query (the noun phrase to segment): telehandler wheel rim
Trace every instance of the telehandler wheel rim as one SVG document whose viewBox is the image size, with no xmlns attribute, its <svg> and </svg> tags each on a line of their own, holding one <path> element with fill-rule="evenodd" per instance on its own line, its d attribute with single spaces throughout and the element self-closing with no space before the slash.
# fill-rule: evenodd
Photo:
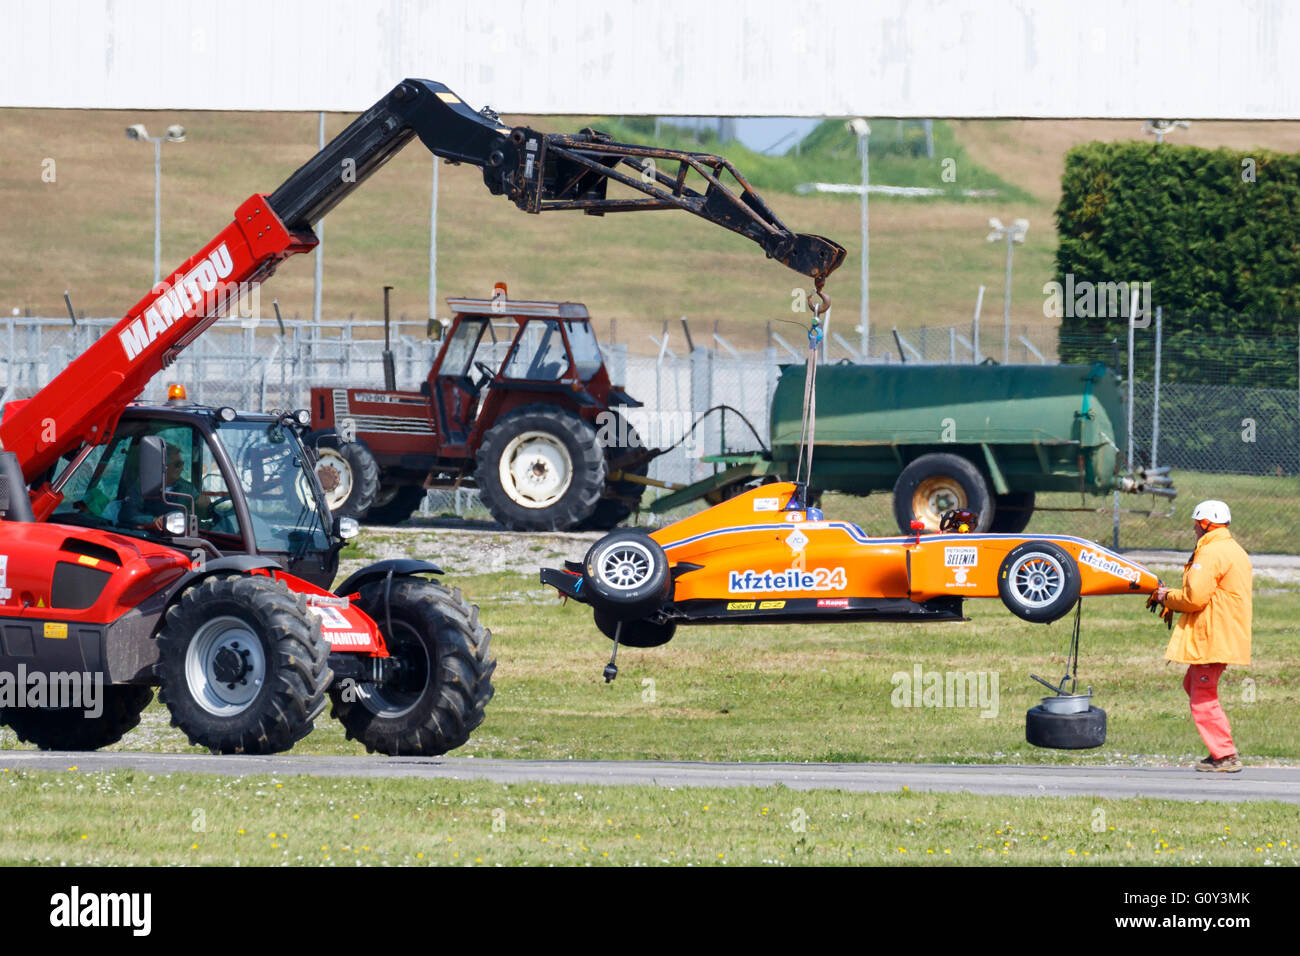
<svg viewBox="0 0 1300 956">
<path fill-rule="evenodd" d="M 610 548 L 600 556 L 598 566 L 600 577 L 610 588 L 620 591 L 627 591 L 642 586 L 650 577 L 654 568 L 654 556 L 648 548 L 638 542 L 624 541 Z"/>
<path fill-rule="evenodd" d="M 548 508 L 561 500 L 572 484 L 574 468 L 571 455 L 561 440 L 546 431 L 526 431 L 510 440 L 502 454 L 499 465 L 499 475 L 502 487 L 513 502 L 521 506 L 532 509 Z"/>
<path fill-rule="evenodd" d="M 318 446 L 316 450 L 317 459 L 315 469 L 318 479 L 325 494 L 328 507 L 332 511 L 337 510 L 351 497 L 353 486 L 352 470 L 346 459 L 334 448 Z"/>
<path fill-rule="evenodd" d="M 1008 581 L 1019 602 L 1028 607 L 1037 608 L 1045 607 L 1059 597 L 1065 586 L 1065 570 L 1055 557 L 1041 552 L 1032 552 L 1022 556 L 1013 563 L 1008 573 Z"/>
<path fill-rule="evenodd" d="M 186 651 L 185 660 L 185 677 L 191 696 L 208 713 L 221 717 L 237 716 L 249 707 L 265 683 L 267 671 L 265 652 L 261 640 L 245 621 L 234 616 L 221 616 L 205 623 L 193 636 Z"/>
<path fill-rule="evenodd" d="M 955 478 L 941 475 L 927 478 L 920 482 L 913 494 L 912 503 L 913 514 L 926 525 L 927 530 L 938 531 L 942 515 L 950 510 L 967 508 L 967 495 L 960 483 Z"/>
<path fill-rule="evenodd" d="M 396 620 L 392 623 L 396 639 L 389 642 L 390 654 L 401 663 L 402 674 L 393 685 L 373 685 L 360 699 L 364 706 L 377 717 L 387 719 L 400 718 L 413 710 L 419 702 L 434 671 L 434 662 L 425 643 L 416 630 L 404 621 Z"/>
</svg>

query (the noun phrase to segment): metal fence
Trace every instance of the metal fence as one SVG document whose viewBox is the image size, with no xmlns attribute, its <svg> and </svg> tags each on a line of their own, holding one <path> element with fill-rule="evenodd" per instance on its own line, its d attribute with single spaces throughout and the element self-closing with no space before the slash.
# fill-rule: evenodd
<svg viewBox="0 0 1300 956">
<path fill-rule="evenodd" d="M 1223 497 L 1234 509 L 1234 533 L 1253 550 L 1300 552 L 1300 540 L 1289 533 L 1289 515 L 1300 494 L 1300 341 L 1257 342 L 1246 348 L 1192 340 L 1180 332 L 1166 338 L 1158 322 L 1134 349 L 1131 422 L 1133 464 L 1171 466 L 1180 492 L 1178 501 L 1092 498 L 1081 504 L 1095 516 L 1071 518 L 1070 530 L 1125 547 L 1191 547 L 1190 508 L 1204 497 Z M 649 446 L 674 448 L 651 464 L 650 477 L 683 485 L 711 474 L 717 466 L 701 461 L 701 455 L 754 449 L 768 442 L 768 410 L 782 365 L 804 360 L 800 336 L 769 329 L 769 349 L 741 353 L 718 334 L 687 350 L 684 335 L 653 337 L 654 354 L 631 354 L 626 343 L 604 348 L 611 377 L 645 405 L 625 412 L 628 421 Z M 169 381 L 184 381 L 194 401 L 254 410 L 305 407 L 312 385 L 361 386 L 382 383 L 383 323 L 367 321 L 317 325 L 303 321 L 262 322 L 252 329 L 224 320 L 193 344 L 145 389 L 144 400 L 162 401 Z M 0 319 L 0 401 L 33 394 L 113 324 L 113 320 Z M 868 350 L 874 361 L 971 362 L 988 354 L 973 347 L 968 328 L 929 328 L 873 334 Z M 416 389 L 426 377 L 440 344 L 425 323 L 395 323 L 392 342 L 399 388 Z M 472 494 L 432 493 L 424 506 L 426 512 L 483 515 Z M 1125 344 L 1098 339 L 1081 351 L 1077 341 L 1062 349 L 1078 361 L 1086 357 L 1127 365 Z M 1056 348 L 1024 336 L 1011 361 L 1045 361 Z M 860 345 L 832 331 L 830 361 L 861 361 Z M 497 328 L 496 360 L 502 359 L 514 325 L 508 321 Z M 1036 518 L 1031 530 L 1050 530 L 1070 516 Z M 709 416 L 688 433 L 693 423 L 716 405 L 728 407 Z M 881 531 L 889 525 L 888 509 L 880 506 Z M 1221 365 L 1207 370 L 1208 356 L 1220 356 Z M 1072 502 L 1046 502 L 1081 509 L 1077 494 Z M 995 356 L 1001 358 L 1003 338 L 999 328 Z M 1249 357 L 1248 369 L 1231 356 Z M 1174 328 L 1167 315 L 1162 328 Z"/>
</svg>

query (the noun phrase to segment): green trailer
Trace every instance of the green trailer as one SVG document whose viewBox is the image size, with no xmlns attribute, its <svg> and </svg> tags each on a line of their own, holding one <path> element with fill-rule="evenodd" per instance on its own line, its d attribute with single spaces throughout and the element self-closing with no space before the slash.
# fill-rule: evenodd
<svg viewBox="0 0 1300 956">
<path fill-rule="evenodd" d="M 906 533 L 915 518 L 937 531 L 940 515 L 951 508 L 967 508 L 980 515 L 977 530 L 1016 533 L 1028 525 L 1038 492 L 1061 491 L 1102 494 L 1116 490 L 1174 497 L 1176 493 L 1165 469 L 1125 473 L 1122 451 L 1127 440 L 1123 406 L 1115 378 L 1101 362 L 1093 366 L 997 365 L 830 365 L 819 368 L 812 478 L 813 493 L 834 491 L 861 495 L 891 490 L 898 527 Z M 651 508 L 659 513 L 701 497 L 717 501 L 756 481 L 794 477 L 801 436 L 804 365 L 783 366 L 770 411 L 770 449 L 761 453 L 718 456 L 715 460 L 726 467 L 716 475 L 658 499 Z"/>
</svg>

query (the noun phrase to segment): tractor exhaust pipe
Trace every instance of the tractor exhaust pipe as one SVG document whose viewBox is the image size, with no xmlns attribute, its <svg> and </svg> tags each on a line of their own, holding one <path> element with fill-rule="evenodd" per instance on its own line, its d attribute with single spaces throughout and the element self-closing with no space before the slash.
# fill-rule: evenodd
<svg viewBox="0 0 1300 956">
<path fill-rule="evenodd" d="M 383 288 L 384 302 L 384 331 L 385 341 L 382 355 L 385 391 L 396 391 L 395 360 L 391 350 L 390 333 L 390 305 L 389 296 L 393 287 L 386 284 Z"/>
</svg>

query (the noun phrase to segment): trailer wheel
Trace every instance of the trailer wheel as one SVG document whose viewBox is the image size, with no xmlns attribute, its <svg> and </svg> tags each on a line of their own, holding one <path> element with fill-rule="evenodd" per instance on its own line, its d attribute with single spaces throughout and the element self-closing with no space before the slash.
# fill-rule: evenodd
<svg viewBox="0 0 1300 956">
<path fill-rule="evenodd" d="M 367 446 L 358 441 L 344 442 L 332 428 L 312 433 L 308 437 L 308 443 L 315 451 L 315 471 L 330 511 L 360 519 L 372 505 L 379 490 L 380 471 L 377 462 Z"/>
<path fill-rule="evenodd" d="M 533 403 L 506 414 L 488 430 L 476 455 L 476 480 L 482 501 L 497 522 L 512 530 L 568 530 L 593 514 L 605 484 L 607 465 L 592 426 L 571 412 L 555 406 Z"/>
<path fill-rule="evenodd" d="M 368 751 L 393 755 L 437 756 L 463 745 L 485 717 L 485 708 L 494 693 L 491 679 L 496 663 L 489 649 L 490 632 L 479 623 L 477 606 L 467 605 L 460 592 L 423 579 L 405 577 L 392 580 L 387 615 L 384 604 L 385 580 L 371 583 L 362 588 L 357 605 L 383 627 L 390 616 L 394 633 L 384 635 L 390 651 L 401 667 L 394 678 L 386 683 L 331 687 L 332 715 L 342 723 L 347 737 L 365 744 Z"/>
<path fill-rule="evenodd" d="M 110 685 L 102 688 L 102 711 L 97 717 L 86 716 L 85 708 L 35 708 L 17 707 L 0 711 L 0 724 L 8 725 L 22 742 L 33 744 L 43 750 L 91 751 L 114 744 L 139 724 L 141 713 L 153 698 L 153 688 L 140 685 Z"/>
<path fill-rule="evenodd" d="M 1068 613 L 1079 599 L 1081 584 L 1078 568 L 1073 558 L 1059 546 L 1047 541 L 1031 541 L 1019 545 L 1008 552 L 999 568 L 998 577 L 999 594 L 1006 607 L 1014 614 L 1024 620 L 1039 623 L 1051 623 Z"/>
<path fill-rule="evenodd" d="M 1041 704 L 1028 710 L 1026 716 L 1026 739 L 1031 745 L 1044 748 L 1073 750 L 1100 747 L 1105 743 L 1107 724 L 1106 711 L 1091 705 L 1086 712 L 1067 714 L 1049 712 Z"/>
<path fill-rule="evenodd" d="M 418 509 L 427 492 L 423 487 L 417 485 L 381 487 L 372 504 L 366 511 L 362 519 L 363 523 L 370 525 L 391 525 L 400 523 L 411 517 L 414 511 Z"/>
<path fill-rule="evenodd" d="M 646 617 L 661 607 L 671 594 L 672 584 L 666 556 L 661 546 L 646 533 L 634 529 L 620 529 L 608 533 L 591 546 L 584 561 L 583 584 L 594 609 L 602 612 L 611 620 L 635 620 Z"/>
<path fill-rule="evenodd" d="M 993 516 L 989 530 L 996 533 L 1017 534 L 1024 531 L 1032 517 L 1035 504 L 1035 494 L 1031 491 L 1026 492 L 1014 492 L 996 496 Z"/>
<path fill-rule="evenodd" d="M 902 471 L 894 486 L 893 502 L 896 521 L 901 533 L 911 534 L 910 523 L 914 518 L 923 522 L 927 531 L 938 532 L 942 514 L 951 509 L 969 509 L 979 517 L 973 532 L 987 531 L 993 519 L 993 506 L 987 482 L 982 474 L 971 461 L 959 455 L 947 453 L 932 453 L 918 457 Z"/>
<path fill-rule="evenodd" d="M 185 733 L 192 744 L 221 753 L 271 754 L 287 750 L 312 729 L 314 719 L 325 707 L 325 693 L 333 676 L 328 664 L 330 646 L 323 638 L 319 622 L 305 611 L 299 600 L 285 585 L 267 576 L 224 576 L 203 579 L 169 609 L 158 639 L 161 699 L 171 711 L 171 723 Z"/>
<path fill-rule="evenodd" d="M 672 622 L 658 623 L 644 619 L 622 621 L 622 632 L 619 638 L 620 645 L 638 648 L 649 648 L 661 646 L 669 642 L 675 634 L 676 624 Z M 601 633 L 611 640 L 615 637 L 619 622 L 618 618 L 598 608 L 594 613 L 594 622 Z"/>
</svg>

